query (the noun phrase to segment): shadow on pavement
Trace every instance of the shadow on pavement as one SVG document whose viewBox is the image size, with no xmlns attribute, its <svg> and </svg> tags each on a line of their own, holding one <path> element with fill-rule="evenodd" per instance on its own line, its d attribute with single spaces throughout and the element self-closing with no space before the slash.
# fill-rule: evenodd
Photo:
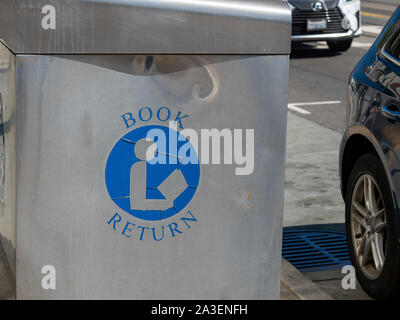
<svg viewBox="0 0 400 320">
<path fill-rule="evenodd" d="M 330 48 L 317 48 L 314 44 L 298 43 L 292 43 L 291 50 L 290 58 L 293 59 L 300 58 L 305 59 L 320 58 L 324 58 L 333 57 L 341 55 L 341 53 L 337 52 L 333 52 L 328 49 Z"/>
</svg>

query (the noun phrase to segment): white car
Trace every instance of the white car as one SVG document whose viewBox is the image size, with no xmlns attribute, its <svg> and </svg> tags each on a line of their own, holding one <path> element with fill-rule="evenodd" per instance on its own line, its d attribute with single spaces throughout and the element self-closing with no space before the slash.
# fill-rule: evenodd
<svg viewBox="0 0 400 320">
<path fill-rule="evenodd" d="M 306 42 L 309 41 L 326 41 L 331 51 L 344 51 L 350 48 L 353 38 L 361 35 L 360 10 L 360 0 L 288 0 L 290 6 L 292 10 L 292 41 Z"/>
</svg>

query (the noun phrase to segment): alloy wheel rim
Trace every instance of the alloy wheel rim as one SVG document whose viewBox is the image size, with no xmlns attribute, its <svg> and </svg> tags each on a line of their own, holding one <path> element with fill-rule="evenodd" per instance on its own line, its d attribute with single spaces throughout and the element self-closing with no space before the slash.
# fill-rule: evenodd
<svg viewBox="0 0 400 320">
<path fill-rule="evenodd" d="M 387 216 L 383 200 L 382 195 L 376 182 L 372 176 L 368 174 L 363 174 L 358 179 L 353 190 L 351 205 L 351 230 L 353 245 L 357 262 L 365 276 L 370 279 L 376 279 L 382 272 L 385 260 L 387 245 Z"/>
</svg>

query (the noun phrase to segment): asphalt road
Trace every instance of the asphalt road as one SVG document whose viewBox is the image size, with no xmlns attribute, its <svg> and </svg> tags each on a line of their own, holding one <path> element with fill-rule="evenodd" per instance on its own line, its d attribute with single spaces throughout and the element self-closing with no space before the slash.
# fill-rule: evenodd
<svg viewBox="0 0 400 320">
<path fill-rule="evenodd" d="M 348 78 L 354 66 L 374 41 L 382 28 L 397 7 L 390 2 L 399 0 L 376 0 L 370 1 L 362 0 L 362 9 L 361 14 L 363 35 L 354 39 L 352 46 L 349 50 L 343 53 L 331 53 L 325 42 L 321 42 L 296 45 L 292 50 L 290 65 L 289 94 L 286 166 L 285 194 L 284 225 L 294 225 L 344 223 L 344 203 L 340 192 L 339 165 L 339 148 L 345 121 L 345 102 Z"/>
<path fill-rule="evenodd" d="M 350 73 L 357 62 L 363 55 L 376 38 L 380 31 L 397 7 L 396 3 L 400 4 L 399 0 L 377 0 L 371 1 L 361 0 L 361 11 L 363 35 L 354 39 L 352 46 L 349 50 L 343 53 L 331 53 L 325 42 L 293 45 L 290 64 L 289 97 L 289 110 L 295 114 L 306 118 L 323 126 L 339 132 L 343 131 L 345 114 L 344 103 L 348 78 Z"/>
</svg>

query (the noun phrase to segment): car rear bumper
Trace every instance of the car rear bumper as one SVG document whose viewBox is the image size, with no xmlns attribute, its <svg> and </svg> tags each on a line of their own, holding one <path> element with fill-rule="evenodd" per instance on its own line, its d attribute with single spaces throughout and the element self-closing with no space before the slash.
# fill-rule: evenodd
<svg viewBox="0 0 400 320">
<path fill-rule="evenodd" d="M 318 34 L 312 34 L 296 35 L 292 35 L 291 38 L 292 41 L 300 41 L 304 42 L 309 41 L 316 41 L 337 40 L 343 40 L 350 39 L 354 37 L 354 33 L 351 29 L 346 32 Z"/>
</svg>

